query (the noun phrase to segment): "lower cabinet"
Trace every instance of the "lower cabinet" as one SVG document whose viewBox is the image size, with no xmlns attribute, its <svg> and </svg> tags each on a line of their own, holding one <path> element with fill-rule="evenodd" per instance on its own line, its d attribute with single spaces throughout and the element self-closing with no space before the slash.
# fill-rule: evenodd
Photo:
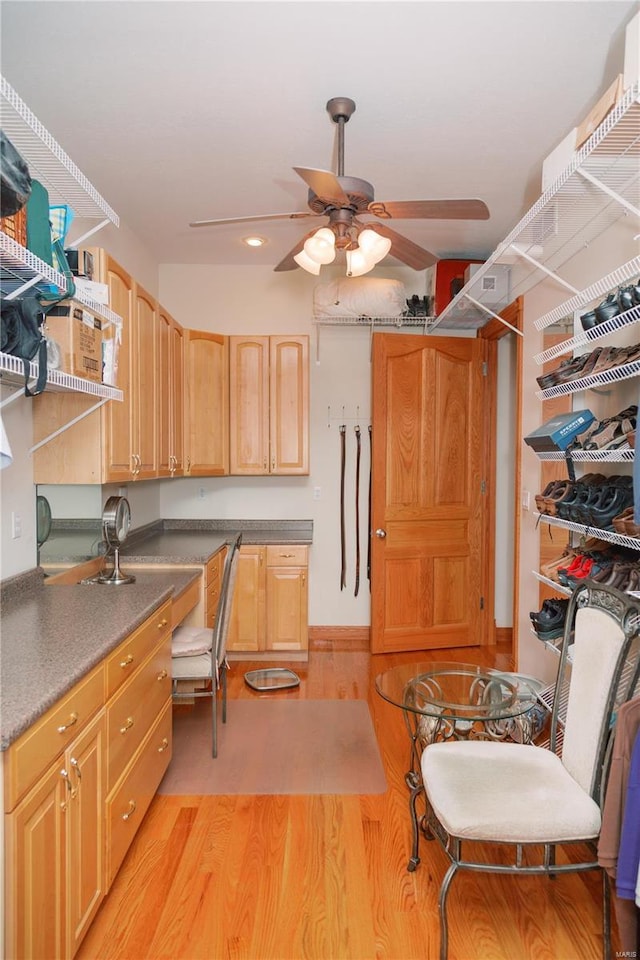
<svg viewBox="0 0 640 960">
<path fill-rule="evenodd" d="M 3 753 L 5 817 L 5 956 L 14 960 L 72 960 L 127 851 L 171 758 L 171 699 L 170 654 L 171 601 L 167 602 Z"/>
<path fill-rule="evenodd" d="M 272 653 L 279 652 L 297 652 L 306 650 L 308 645 L 308 550 L 307 546 L 243 545 L 241 549 L 227 647 L 230 652 Z"/>
</svg>

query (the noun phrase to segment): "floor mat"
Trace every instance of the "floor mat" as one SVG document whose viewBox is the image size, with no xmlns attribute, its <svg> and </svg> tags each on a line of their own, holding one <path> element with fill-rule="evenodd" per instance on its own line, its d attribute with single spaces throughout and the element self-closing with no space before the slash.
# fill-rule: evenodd
<svg viewBox="0 0 640 960">
<path fill-rule="evenodd" d="M 218 723 L 218 758 L 211 757 L 211 700 L 199 700 L 193 708 L 174 712 L 172 760 L 159 788 L 159 794 L 180 795 L 244 794 L 249 795 L 284 794 L 372 794 L 385 792 L 387 785 L 368 705 L 363 700 L 292 700 L 261 697 L 255 700 L 241 699 L 228 701 L 227 724 Z"/>
</svg>

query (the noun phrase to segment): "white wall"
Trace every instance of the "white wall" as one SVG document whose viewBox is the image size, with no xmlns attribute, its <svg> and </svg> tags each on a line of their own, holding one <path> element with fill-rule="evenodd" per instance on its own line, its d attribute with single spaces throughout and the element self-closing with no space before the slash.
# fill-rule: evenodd
<svg viewBox="0 0 640 960">
<path fill-rule="evenodd" d="M 518 666 L 522 672 L 550 680 L 556 675 L 557 657 L 546 649 L 530 630 L 529 612 L 539 610 L 539 583 L 531 574 L 538 566 L 540 538 L 551 534 L 560 554 L 567 539 L 567 531 L 542 523 L 536 528 L 534 494 L 540 490 L 540 460 L 523 442 L 522 447 L 522 486 L 518 495 L 521 504 L 523 492 L 530 492 L 532 505 L 530 512 L 521 509 L 520 577 L 518 587 L 520 604 L 517 633 Z M 542 332 L 535 329 L 535 319 L 568 299 L 571 293 L 550 279 L 544 279 L 525 298 L 523 357 L 523 412 L 522 435 L 526 435 L 542 423 L 541 402 L 535 396 L 538 386 L 535 380 L 541 369 L 533 360 L 534 355 L 542 351 Z M 631 218 L 623 218 L 562 268 L 562 277 L 579 289 L 583 289 L 638 254 L 638 245 L 634 238 L 637 227 Z M 611 388 L 574 395 L 574 404 L 582 403 L 599 418 L 616 413 L 629 403 L 637 403 L 637 379 L 617 384 Z M 635 327 L 618 335 L 615 343 L 632 343 L 638 339 Z M 599 464 L 598 469 L 605 473 L 628 472 L 621 464 Z"/>
</svg>

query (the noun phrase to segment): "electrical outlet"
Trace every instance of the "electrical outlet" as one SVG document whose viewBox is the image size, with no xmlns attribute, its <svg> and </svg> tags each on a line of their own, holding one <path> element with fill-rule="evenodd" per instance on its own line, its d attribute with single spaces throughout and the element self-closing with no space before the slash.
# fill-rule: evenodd
<svg viewBox="0 0 640 960">
<path fill-rule="evenodd" d="M 317 501 L 321 500 L 321 487 L 317 486 L 313 488 L 313 501 Z"/>
<path fill-rule="evenodd" d="M 15 511 L 11 513 L 12 525 L 12 538 L 17 539 L 21 538 L 22 534 L 22 522 L 21 515 Z"/>
<path fill-rule="evenodd" d="M 198 488 L 198 498 L 203 501 L 206 497 L 206 493 L 205 488 L 201 486 L 201 487 Z"/>
<path fill-rule="evenodd" d="M 525 490 L 522 494 L 522 509 L 526 511 L 530 511 L 531 500 L 531 496 L 529 490 Z"/>
</svg>

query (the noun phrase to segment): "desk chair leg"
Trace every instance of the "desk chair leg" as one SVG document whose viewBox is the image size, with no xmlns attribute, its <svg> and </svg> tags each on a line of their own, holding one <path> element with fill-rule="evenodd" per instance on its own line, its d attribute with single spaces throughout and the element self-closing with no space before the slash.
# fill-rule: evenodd
<svg viewBox="0 0 640 960">
<path fill-rule="evenodd" d="M 220 682 L 222 694 L 222 722 L 226 724 L 227 714 L 227 666 L 226 662 L 222 662 L 220 669 Z"/>
<path fill-rule="evenodd" d="M 406 780 L 410 790 L 409 802 L 412 828 L 412 854 L 407 865 L 407 870 L 413 873 L 420 862 L 419 849 L 419 826 L 416 807 L 417 799 L 420 794 L 424 793 L 422 782 L 416 783 L 417 778 L 415 774 L 407 774 Z"/>
<path fill-rule="evenodd" d="M 606 871 L 602 869 L 603 896 L 602 900 L 603 916 L 603 960 L 611 960 L 611 907 L 610 884 L 609 878 Z"/>
<path fill-rule="evenodd" d="M 213 758 L 217 758 L 217 695 L 215 677 L 212 682 L 214 683 L 213 694 L 211 699 L 212 721 L 212 754 Z"/>
<path fill-rule="evenodd" d="M 439 897 L 440 931 L 440 960 L 447 960 L 448 952 L 448 925 L 446 904 L 449 887 L 458 868 L 457 863 L 451 863 L 446 873 L 441 886 Z M 459 841 L 454 840 L 454 855 L 459 858 Z"/>
</svg>

